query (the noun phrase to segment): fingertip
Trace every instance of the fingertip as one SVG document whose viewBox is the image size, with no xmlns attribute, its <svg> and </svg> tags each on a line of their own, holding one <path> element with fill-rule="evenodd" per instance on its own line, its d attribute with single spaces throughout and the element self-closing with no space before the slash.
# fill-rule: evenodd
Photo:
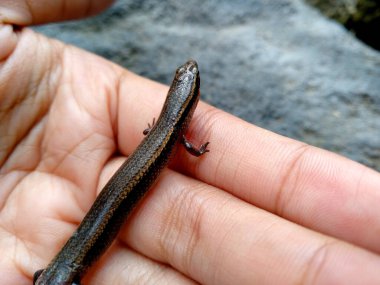
<svg viewBox="0 0 380 285">
<path fill-rule="evenodd" d="M 2 25 L 4 26 L 0 26 L 0 44 L 1 42 L 0 49 L 0 62 L 6 59 L 12 52 L 15 48 L 17 43 L 17 34 L 13 32 L 13 27 L 10 25 Z"/>
</svg>

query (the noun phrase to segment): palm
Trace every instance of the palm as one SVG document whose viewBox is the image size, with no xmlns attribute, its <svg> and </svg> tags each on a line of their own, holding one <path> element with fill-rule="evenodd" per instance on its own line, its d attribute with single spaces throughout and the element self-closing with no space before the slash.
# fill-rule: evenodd
<svg viewBox="0 0 380 285">
<path fill-rule="evenodd" d="M 0 252 L 14 258 L 5 260 L 13 278 L 20 278 L 20 269 L 26 273 L 38 259 L 47 260 L 67 238 L 81 219 L 96 195 L 100 173 L 116 147 L 116 102 L 121 70 L 99 58 L 73 48 L 50 41 L 29 31 L 23 31 L 19 40 L 28 44 L 20 45 L 17 51 L 19 55 L 13 54 L 14 60 L 8 59 L 9 65 L 2 67 L 0 81 L 2 106 L 0 127 L 2 131 L 1 143 L 2 147 L 1 158 L 2 166 L 0 180 L 1 190 L 0 235 L 7 239 L 0 239 Z M 48 248 L 53 250 L 40 252 L 39 248 Z M 6 284 L 15 284 L 15 280 Z M 25 65 L 26 57 L 29 62 Z"/>
</svg>

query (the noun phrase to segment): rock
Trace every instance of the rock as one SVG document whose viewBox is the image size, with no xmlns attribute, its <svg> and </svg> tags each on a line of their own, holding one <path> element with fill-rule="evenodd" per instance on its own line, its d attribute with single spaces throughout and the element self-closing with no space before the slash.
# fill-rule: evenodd
<svg viewBox="0 0 380 285">
<path fill-rule="evenodd" d="M 171 82 L 175 68 L 189 58 L 195 58 L 200 65 L 202 98 L 212 104 L 264 128 L 342 154 L 380 171 L 380 53 L 364 45 L 337 23 L 324 17 L 316 10 L 299 0 L 243 1 L 212 0 L 206 1 L 163 1 L 151 0 L 139 1 L 123 0 L 101 15 L 87 20 L 35 28 L 40 32 L 87 49 L 118 63 L 135 72 L 167 84 Z"/>
</svg>

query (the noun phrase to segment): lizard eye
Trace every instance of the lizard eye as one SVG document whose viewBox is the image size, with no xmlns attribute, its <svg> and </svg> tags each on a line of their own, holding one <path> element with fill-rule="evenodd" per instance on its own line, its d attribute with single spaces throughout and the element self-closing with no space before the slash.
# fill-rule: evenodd
<svg viewBox="0 0 380 285">
<path fill-rule="evenodd" d="M 186 70 L 186 68 L 185 67 L 181 67 L 177 69 L 176 74 L 178 75 L 183 74 Z"/>
<path fill-rule="evenodd" d="M 194 74 L 195 74 L 199 71 L 198 70 L 197 66 L 193 65 L 192 64 L 189 68 L 189 71 Z"/>
</svg>

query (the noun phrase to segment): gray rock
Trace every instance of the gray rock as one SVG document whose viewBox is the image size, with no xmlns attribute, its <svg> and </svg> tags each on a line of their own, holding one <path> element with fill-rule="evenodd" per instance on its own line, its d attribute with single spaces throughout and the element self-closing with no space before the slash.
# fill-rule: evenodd
<svg viewBox="0 0 380 285">
<path fill-rule="evenodd" d="M 118 2 L 109 10 L 97 17 L 83 21 L 39 27 L 38 31 L 84 48 L 110 59 L 141 75 L 169 84 L 175 68 L 189 58 L 195 58 L 200 65 L 202 98 L 212 104 L 264 128 L 342 154 L 380 171 L 380 54 L 361 43 L 337 23 L 324 17 L 316 10 L 297 0 L 277 0 L 229 1 L 225 0 L 195 1 L 161 1 L 153 0 L 137 1 L 125 0 Z"/>
</svg>

